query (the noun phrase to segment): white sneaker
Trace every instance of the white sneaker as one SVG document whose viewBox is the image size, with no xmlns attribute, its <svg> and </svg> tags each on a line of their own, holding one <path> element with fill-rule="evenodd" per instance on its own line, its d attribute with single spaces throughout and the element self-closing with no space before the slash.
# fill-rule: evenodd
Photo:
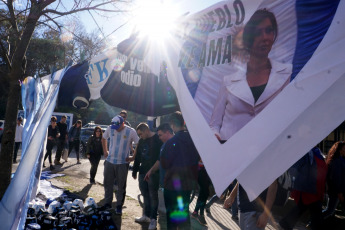
<svg viewBox="0 0 345 230">
<path fill-rule="evenodd" d="M 135 218 L 135 222 L 140 223 L 150 223 L 151 222 L 150 218 L 145 215 L 141 216 L 143 217 L 137 217 Z"/>
<path fill-rule="evenodd" d="M 151 219 L 150 226 L 149 224 L 148 230 L 155 230 L 157 227 L 157 220 L 153 219 Z"/>
</svg>

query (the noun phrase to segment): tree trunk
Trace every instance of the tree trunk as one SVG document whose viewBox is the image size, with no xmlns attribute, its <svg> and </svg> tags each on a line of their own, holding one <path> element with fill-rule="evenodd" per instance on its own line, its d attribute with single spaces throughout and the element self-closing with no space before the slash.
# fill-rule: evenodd
<svg viewBox="0 0 345 230">
<path fill-rule="evenodd" d="M 13 156 L 13 152 L 15 133 L 15 129 L 18 109 L 20 93 L 20 87 L 18 81 L 22 78 L 25 71 L 25 65 L 23 65 L 24 60 L 26 52 L 28 47 L 37 22 L 40 16 L 40 9 L 37 5 L 33 4 L 28 17 L 25 28 L 20 38 L 14 53 L 12 61 L 12 67 L 9 73 L 10 85 L 10 90 L 7 103 L 5 117 L 5 124 L 1 147 L 0 160 L 0 198 L 1 200 L 11 180 L 12 166 Z"/>
<path fill-rule="evenodd" d="M 6 107 L 5 122 L 4 130 L 3 135 L 1 146 L 0 161 L 0 177 L 1 181 L 0 186 L 0 199 L 2 198 L 11 180 L 13 153 L 14 142 L 16 125 L 16 121 L 18 109 L 20 90 L 19 81 L 12 80 L 10 84 L 10 88 Z M 13 77 L 13 75 L 19 74 L 19 76 L 23 75 L 17 71 L 11 71 L 9 74 L 10 79 L 18 79 L 18 75 Z"/>
</svg>

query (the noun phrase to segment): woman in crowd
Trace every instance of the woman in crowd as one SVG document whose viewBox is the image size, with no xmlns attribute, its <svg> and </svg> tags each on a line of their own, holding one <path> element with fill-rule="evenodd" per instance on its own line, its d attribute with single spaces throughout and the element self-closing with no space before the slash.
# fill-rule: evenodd
<svg viewBox="0 0 345 230">
<path fill-rule="evenodd" d="M 80 134 L 82 125 L 82 121 L 81 120 L 77 120 L 77 122 L 73 125 L 68 134 L 69 140 L 69 147 L 68 156 L 69 156 L 74 146 L 74 148 L 76 153 L 77 159 L 77 164 L 81 164 L 79 158 L 79 152 L 80 138 Z"/>
<path fill-rule="evenodd" d="M 265 9 L 261 9 L 256 11 L 245 26 L 243 30 L 243 44 L 249 55 L 249 59 L 246 65 L 241 66 L 235 71 L 229 75 L 225 76 L 217 98 L 210 122 L 210 127 L 214 131 L 217 138 L 223 143 L 243 127 L 265 108 L 283 89 L 289 83 L 293 65 L 280 63 L 269 58 L 269 54 L 278 34 L 278 28 L 276 19 L 273 13 Z M 274 202 L 277 186 L 275 181 L 268 189 L 263 198 L 264 207 L 255 201 L 250 202 L 242 186 L 239 186 L 240 227 L 251 226 L 255 229 L 263 229 L 267 224 L 269 213 L 262 211 L 264 210 L 269 211 Z M 235 154 L 247 154 L 245 153 L 232 153 Z"/>
<path fill-rule="evenodd" d="M 102 137 L 102 132 L 101 127 L 97 126 L 98 127 L 95 127 L 93 135 L 90 136 L 87 143 L 87 148 L 86 153 L 89 160 L 91 164 L 90 175 L 90 183 L 95 184 L 95 177 L 100 160 L 103 154 L 102 141 L 101 143 Z"/>
<path fill-rule="evenodd" d="M 327 209 L 323 212 L 324 219 L 325 219 L 333 215 L 338 204 L 340 200 L 340 202 L 345 205 L 344 199 L 345 193 L 345 141 L 339 141 L 334 144 L 329 151 L 327 156 L 326 163 L 328 166 L 327 182 L 328 186 L 328 191 L 329 199 Z"/>
<path fill-rule="evenodd" d="M 43 167 L 45 167 L 45 163 L 44 163 L 47 158 L 48 157 L 50 165 L 50 170 L 54 170 L 55 169 L 52 163 L 52 150 L 56 143 L 58 137 L 59 139 L 60 133 L 56 123 L 57 122 L 57 118 L 54 116 L 52 116 L 51 119 L 51 123 L 48 128 L 48 135 L 46 148 L 46 152 L 43 163 Z"/>
</svg>

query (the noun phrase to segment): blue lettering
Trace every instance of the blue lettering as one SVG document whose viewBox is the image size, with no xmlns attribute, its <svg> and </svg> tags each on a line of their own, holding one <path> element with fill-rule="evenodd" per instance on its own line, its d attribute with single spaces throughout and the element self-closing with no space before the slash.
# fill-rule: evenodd
<svg viewBox="0 0 345 230">
<path fill-rule="evenodd" d="M 97 68 L 100 78 L 99 82 L 101 82 L 106 79 L 109 75 L 109 74 L 106 68 L 105 68 L 107 60 L 109 59 L 107 58 L 99 62 L 96 62 L 95 64 Z M 103 69 L 100 65 L 101 62 L 103 62 Z M 105 77 L 103 79 L 103 73 Z"/>
</svg>

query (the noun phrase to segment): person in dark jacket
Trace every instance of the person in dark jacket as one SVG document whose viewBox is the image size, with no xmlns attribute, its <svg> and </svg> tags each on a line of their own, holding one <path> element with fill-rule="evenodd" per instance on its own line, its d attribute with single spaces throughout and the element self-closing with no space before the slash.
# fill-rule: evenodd
<svg viewBox="0 0 345 230">
<path fill-rule="evenodd" d="M 52 116 L 51 119 L 51 123 L 48 128 L 48 135 L 47 139 L 46 152 L 43 163 L 43 167 L 45 167 L 45 163 L 44 163 L 47 158 L 48 157 L 50 165 L 50 170 L 54 170 L 55 169 L 52 163 L 52 150 L 55 145 L 56 145 L 57 139 L 60 135 L 60 133 L 56 123 L 57 122 L 57 118 L 54 116 Z"/>
<path fill-rule="evenodd" d="M 68 134 L 69 140 L 69 146 L 68 157 L 73 149 L 74 148 L 76 153 L 77 159 L 77 164 L 81 164 L 79 160 L 79 154 L 80 136 L 82 124 L 82 122 L 81 120 L 77 120 L 77 122 L 73 125 Z"/>
<path fill-rule="evenodd" d="M 150 222 L 148 229 L 152 230 L 157 228 L 158 195 L 159 183 L 159 171 L 151 174 L 148 180 L 143 179 L 147 173 L 157 161 L 159 157 L 160 153 L 160 149 L 163 143 L 159 138 L 157 134 L 151 131 L 146 123 L 140 123 L 136 129 L 137 133 L 140 138 L 138 145 L 136 149 L 136 154 L 134 163 L 132 176 L 135 180 L 137 177 L 137 173 L 139 170 L 139 187 L 142 194 L 144 198 L 144 213 L 142 217 L 135 218 L 135 221 L 141 223 L 146 222 Z"/>
<path fill-rule="evenodd" d="M 185 128 L 184 124 L 184 120 L 181 113 L 177 111 L 169 117 L 169 123 L 175 134 L 176 135 L 167 141 L 161 153 L 160 162 L 162 167 L 165 171 L 164 186 L 164 197 L 166 209 L 167 229 L 191 229 L 189 212 L 189 208 L 191 191 L 197 187 L 198 169 L 198 162 L 200 158 L 189 133 Z"/>
<path fill-rule="evenodd" d="M 326 162 L 328 166 L 327 182 L 328 186 L 328 191 L 329 199 L 327 209 L 323 213 L 324 220 L 325 219 L 335 214 L 335 210 L 339 202 L 339 201 L 345 206 L 344 198 L 345 196 L 345 141 L 339 141 L 334 144 L 329 151 Z"/>
<path fill-rule="evenodd" d="M 61 117 L 61 119 L 57 124 L 58 127 L 60 132 L 60 136 L 57 140 L 57 149 L 54 162 L 55 165 L 62 165 L 62 163 L 60 161 L 61 157 L 65 144 L 67 140 L 68 134 L 68 127 L 66 122 L 67 118 L 66 114 Z"/>
<path fill-rule="evenodd" d="M 91 184 L 95 184 L 95 178 L 100 160 L 103 154 L 102 141 L 102 136 L 103 134 L 101 128 L 102 127 L 96 126 L 93 133 L 94 134 L 89 137 L 87 144 L 86 154 L 91 164 L 90 173 L 90 182 Z"/>
</svg>

